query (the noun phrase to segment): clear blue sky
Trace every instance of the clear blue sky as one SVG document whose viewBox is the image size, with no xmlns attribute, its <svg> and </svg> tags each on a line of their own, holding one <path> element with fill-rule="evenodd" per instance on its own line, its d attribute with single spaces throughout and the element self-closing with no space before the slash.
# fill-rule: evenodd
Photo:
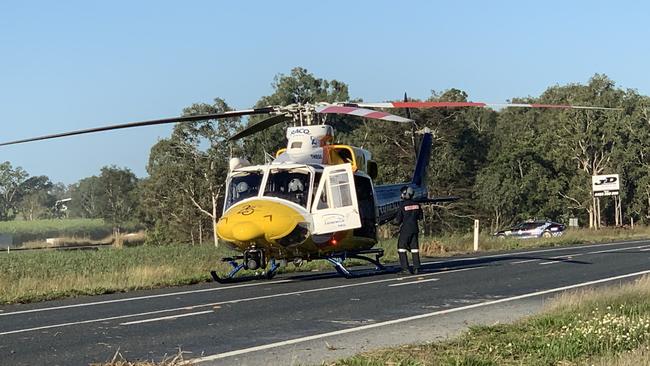
<svg viewBox="0 0 650 366">
<path fill-rule="evenodd" d="M 513 97 L 536 96 L 550 85 L 587 81 L 594 73 L 605 73 L 623 87 L 650 94 L 650 26 L 650 5 L 643 1 L 553 1 L 537 2 L 505 1 L 439 2 L 429 1 L 345 1 L 108 1 L 0 1 L 0 137 L 2 141 L 88 127 L 178 115 L 185 106 L 222 96 L 231 106 L 245 109 L 270 92 L 274 74 L 287 73 L 295 66 L 303 66 L 317 76 L 349 83 L 351 95 L 372 102 L 399 98 L 405 90 L 413 97 L 426 98 L 432 89 L 442 90 L 454 87 L 465 90 L 473 101 L 502 102 Z M 8 160 L 35 175 L 47 174 L 52 180 L 67 183 L 98 173 L 102 166 L 114 164 L 131 169 L 143 177 L 150 148 L 158 139 L 169 136 L 171 126 L 122 131 L 0 148 L 0 161 Z"/>
</svg>

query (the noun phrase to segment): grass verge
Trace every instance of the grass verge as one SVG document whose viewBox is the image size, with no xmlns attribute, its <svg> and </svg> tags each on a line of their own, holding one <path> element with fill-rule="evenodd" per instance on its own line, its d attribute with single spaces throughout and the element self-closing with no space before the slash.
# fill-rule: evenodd
<svg viewBox="0 0 650 366">
<path fill-rule="evenodd" d="M 212 246 L 169 245 L 156 247 L 150 246 L 128 247 L 120 249 L 109 248 L 92 251 L 58 251 L 16 252 L 0 254 L 0 303 L 31 302 L 73 296 L 102 294 L 123 291 L 190 284 L 207 281 L 211 269 L 225 270 L 225 265 L 218 260 L 227 253 L 223 250 L 217 250 Z"/>
<path fill-rule="evenodd" d="M 183 352 L 179 350 L 178 354 L 174 356 L 166 356 L 160 361 L 129 361 L 124 358 L 118 350 L 113 357 L 112 360 L 102 363 L 91 363 L 90 366 L 184 366 L 189 364 L 183 359 Z"/>
<path fill-rule="evenodd" d="M 512 324 L 473 327 L 459 338 L 445 342 L 391 348 L 363 354 L 337 362 L 333 365 L 359 366 L 384 365 L 596 365 L 645 365 L 649 363 L 650 331 L 650 277 L 643 277 L 633 283 L 621 286 L 583 290 L 560 295 L 543 313 Z"/>
</svg>

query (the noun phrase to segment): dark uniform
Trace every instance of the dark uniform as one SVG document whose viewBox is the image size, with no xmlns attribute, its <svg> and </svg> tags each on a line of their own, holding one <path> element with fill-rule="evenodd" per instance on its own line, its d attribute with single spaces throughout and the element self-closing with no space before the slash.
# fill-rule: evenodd
<svg viewBox="0 0 650 366">
<path fill-rule="evenodd" d="M 422 219 L 423 215 L 421 207 L 417 202 L 413 201 L 407 196 L 400 204 L 400 208 L 394 221 L 395 224 L 400 226 L 398 242 L 398 251 L 402 272 L 407 272 L 409 268 L 407 254 L 408 250 L 412 253 L 413 265 L 413 273 L 417 274 L 420 268 L 419 247 L 418 235 L 419 233 L 418 221 Z"/>
</svg>

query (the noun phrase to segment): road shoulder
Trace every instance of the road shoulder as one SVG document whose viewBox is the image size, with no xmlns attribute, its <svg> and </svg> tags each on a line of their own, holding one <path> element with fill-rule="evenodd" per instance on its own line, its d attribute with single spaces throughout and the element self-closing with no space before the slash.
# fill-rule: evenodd
<svg viewBox="0 0 650 366">
<path fill-rule="evenodd" d="M 536 297 L 491 305 L 415 320 L 393 325 L 370 329 L 277 347 L 270 349 L 254 351 L 239 355 L 200 363 L 200 365 L 251 365 L 272 364 L 295 365 L 318 365 L 354 355 L 363 352 L 400 345 L 436 342 L 457 336 L 473 325 L 492 325 L 502 323 L 509 323 L 534 314 L 542 309 L 545 301 L 543 297 Z M 444 310 L 431 308 L 429 310 Z"/>
</svg>

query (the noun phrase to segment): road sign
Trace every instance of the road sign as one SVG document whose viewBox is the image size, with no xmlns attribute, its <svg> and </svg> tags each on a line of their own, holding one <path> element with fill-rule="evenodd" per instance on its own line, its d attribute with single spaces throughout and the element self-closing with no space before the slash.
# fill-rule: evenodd
<svg viewBox="0 0 650 366">
<path fill-rule="evenodd" d="M 620 188 L 620 179 L 618 174 L 613 174 L 609 175 L 598 175 L 592 176 L 592 190 L 595 197 L 604 196 L 618 195 Z"/>
</svg>

